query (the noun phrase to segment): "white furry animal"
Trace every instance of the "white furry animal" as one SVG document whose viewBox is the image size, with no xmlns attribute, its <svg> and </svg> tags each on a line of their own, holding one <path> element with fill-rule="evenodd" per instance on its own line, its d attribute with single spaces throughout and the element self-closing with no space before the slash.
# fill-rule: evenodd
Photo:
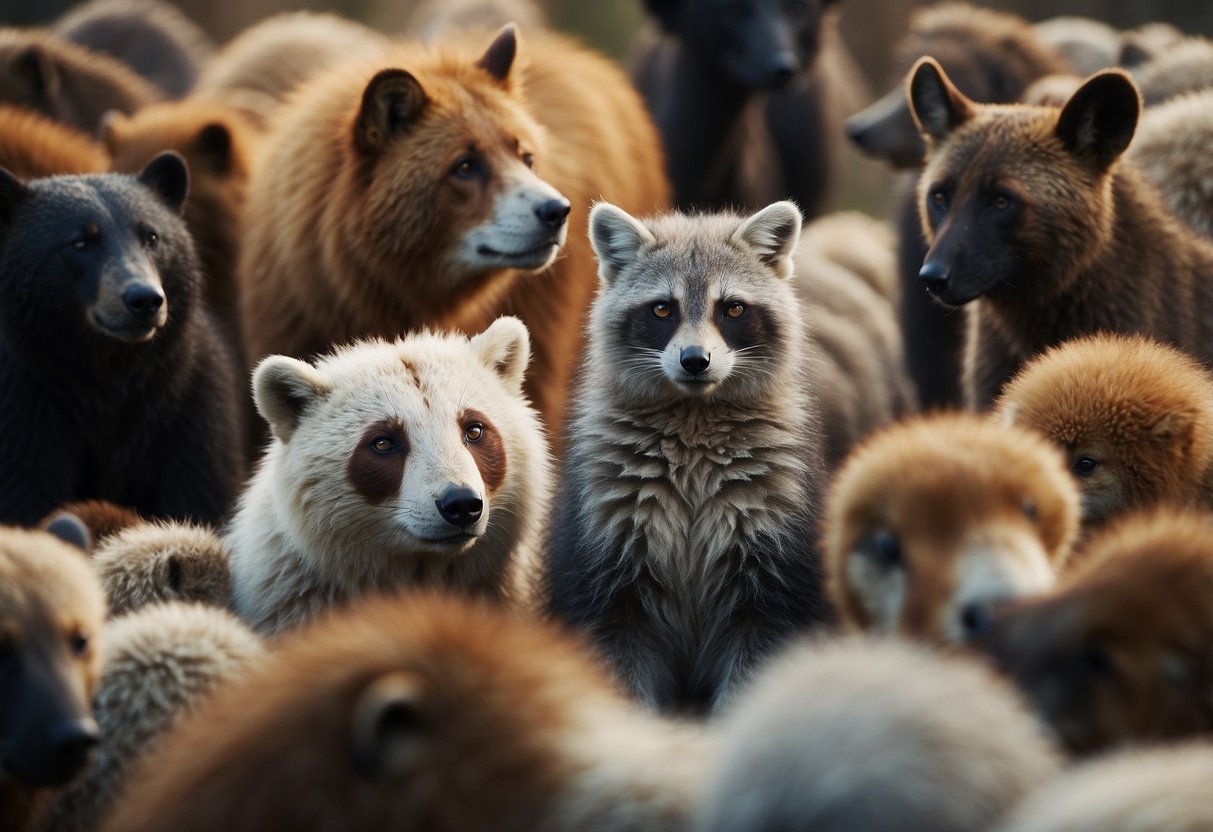
<svg viewBox="0 0 1213 832">
<path fill-rule="evenodd" d="M 1206 832 L 1213 827 L 1213 802 L 1209 798 L 1209 786 L 1213 779 L 1213 745 L 1202 743 L 1123 752 L 1077 766 L 1035 791 L 996 828 L 997 832 L 1165 832 Z"/>
<path fill-rule="evenodd" d="M 1213 238 L 1213 151 L 1213 88 L 1180 96 L 1145 111 L 1128 152 L 1129 157 L 1141 167 L 1148 180 L 1158 188 L 1169 208 L 1191 228 L 1209 238 Z"/>
<path fill-rule="evenodd" d="M 818 421 L 805 355 L 806 334 L 790 279 L 801 220 L 795 205 L 781 201 L 747 218 L 728 214 L 691 217 L 673 214 L 642 223 L 614 206 L 600 202 L 590 214 L 590 235 L 599 260 L 600 289 L 591 311 L 588 351 L 573 408 L 560 496 L 553 519 L 546 588 L 551 613 L 586 631 L 628 688 L 653 708 L 699 710 L 715 708 L 758 659 L 790 635 L 831 617 L 823 603 L 815 532 L 822 475 Z"/>
<path fill-rule="evenodd" d="M 985 829 L 1059 769 L 1060 757 L 1014 692 L 972 659 L 939 654 L 900 641 L 857 637 L 797 645 L 767 667 L 722 722 L 718 762 L 708 778 L 695 832 L 754 832 L 758 830 L 812 830 L 816 832 L 969 832 Z"/>
<path fill-rule="evenodd" d="M 143 523 L 129 527 L 103 539 L 93 554 L 92 563 L 106 592 L 111 619 L 153 603 L 175 600 L 227 607 L 230 603 L 231 583 L 228 549 L 214 530 L 206 527 L 171 521 Z"/>
<path fill-rule="evenodd" d="M 228 611 L 202 605 L 174 602 L 149 606 L 135 613 L 112 620 L 106 627 L 100 680 L 94 699 L 95 714 L 102 740 L 85 775 L 55 795 L 49 807 L 44 828 L 48 832 L 83 832 L 94 829 L 124 789 L 127 768 L 155 745 L 157 739 L 220 685 L 229 684 L 251 668 L 264 655 L 260 640 Z"/>
<path fill-rule="evenodd" d="M 243 497 L 226 539 L 231 551 L 234 609 L 259 632 L 272 632 L 295 624 L 332 604 L 372 591 L 426 585 L 525 602 L 527 575 L 539 546 L 550 486 L 548 450 L 538 416 L 523 397 L 522 382 L 530 354 L 528 331 L 519 319 L 506 317 L 475 337 L 421 333 L 391 341 L 360 341 L 312 364 L 279 355 L 263 359 L 254 376 L 255 401 L 275 436 Z"/>
</svg>

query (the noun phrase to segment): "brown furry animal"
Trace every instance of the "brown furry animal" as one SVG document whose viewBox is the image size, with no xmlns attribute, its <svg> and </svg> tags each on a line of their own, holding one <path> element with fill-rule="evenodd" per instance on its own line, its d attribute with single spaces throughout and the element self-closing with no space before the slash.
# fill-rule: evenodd
<svg viewBox="0 0 1213 832">
<path fill-rule="evenodd" d="M 78 130 L 22 107 L 0 105 L 0 165 L 23 179 L 39 178 L 59 174 L 103 172 L 109 169 L 109 158 L 104 149 Z"/>
<path fill-rule="evenodd" d="M 95 132 L 103 114 L 109 110 L 131 113 L 160 97 L 158 90 L 129 67 L 116 59 L 87 49 L 43 31 L 0 27 L 0 102 L 26 107 L 91 135 Z"/>
<path fill-rule="evenodd" d="M 0 696 L 0 830 L 21 832 L 33 827 L 49 796 L 48 788 L 69 782 L 86 764 L 98 737 L 90 703 L 102 669 L 99 648 L 105 611 L 104 595 L 82 552 L 48 532 L 4 528 L 0 530 Z"/>
<path fill-rule="evenodd" d="M 256 672 L 221 691 L 175 730 L 128 778 L 139 785 L 102 827 L 109 832 L 323 830 L 425 829 L 434 832 L 501 829 L 547 832 L 660 832 L 684 829 L 698 791 L 709 746 L 698 730 L 661 721 L 623 699 L 582 645 L 552 626 L 449 596 L 376 599 L 278 641 L 276 650 Z"/>
<path fill-rule="evenodd" d="M 1054 585 L 1056 571 L 1064 563 L 1079 526 L 1079 497 L 1059 452 L 1036 433 L 969 414 L 954 413 L 921 417 L 893 426 L 869 438 L 847 461 L 832 484 L 827 507 L 824 541 L 828 590 L 841 619 L 853 628 L 891 632 L 956 643 L 974 637 L 989 624 L 993 607 L 1007 599 L 1046 591 Z"/>
<path fill-rule="evenodd" d="M 1213 376 L 1189 355 L 1137 335 L 1099 334 L 1065 342 L 1030 360 L 1006 386 L 995 408 L 1017 423 L 1039 431 L 1061 447 L 1083 494 L 1083 524 L 1087 531 L 1128 510 L 1163 501 L 1184 505 L 1213 505 Z"/>
<path fill-rule="evenodd" d="M 1122 743 L 1171 740 L 1205 734 L 1213 730 L 1213 567 L 1213 514 L 1161 510 L 1125 517 L 1091 541 L 1053 594 L 1018 604 L 996 620 L 981 644 L 1030 698 L 1058 736 L 1075 753 L 1097 752 Z"/>
<path fill-rule="evenodd" d="M 40 527 L 44 529 L 59 519 L 69 516 L 83 524 L 93 544 L 99 544 L 106 538 L 128 527 L 142 524 L 145 520 L 134 510 L 103 500 L 86 500 L 67 503 L 62 505 L 42 521 Z"/>
<path fill-rule="evenodd" d="M 605 198 L 634 213 L 660 210 L 667 198 L 658 138 L 627 78 L 603 58 L 554 33 L 535 33 L 516 67 L 517 31 L 507 26 L 489 46 L 478 36 L 442 45 L 402 44 L 373 59 L 347 62 L 300 89 L 280 113 L 250 187 L 241 264 L 242 318 L 250 362 L 272 352 L 302 357 L 324 352 L 331 343 L 429 326 L 478 332 L 500 315 L 517 315 L 531 327 L 533 354 L 527 392 L 557 436 L 570 377 L 581 355 L 583 319 L 597 282 L 587 232 L 590 201 Z"/>
<path fill-rule="evenodd" d="M 122 615 L 156 602 L 179 601 L 229 607 L 232 586 L 228 549 L 212 529 L 183 523 L 164 521 L 130 526 L 103 540 L 94 553 L 92 562 L 106 592 L 111 617 Z"/>
<path fill-rule="evenodd" d="M 1213 88 L 1176 97 L 1145 112 L 1128 153 L 1133 162 L 1141 167 L 1146 178 L 1159 189 L 1167 206 L 1192 229 L 1208 238 L 1213 238 L 1213 154 L 1209 151 L 1213 143 Z"/>
<path fill-rule="evenodd" d="M 215 691 L 234 682 L 264 658 L 260 640 L 228 612 L 199 605 L 168 603 L 148 607 L 112 621 L 106 626 L 101 675 L 95 694 L 96 717 L 102 740 L 84 776 L 53 796 L 43 827 L 48 832 L 91 832 L 127 787 L 126 771 L 154 749 L 157 741 Z"/>
<path fill-rule="evenodd" d="M 1120 158 L 1133 137 L 1141 106 L 1138 92 L 1126 74 L 1114 69 L 1090 77 L 1060 110 L 1022 105 L 980 105 L 967 98 L 952 85 L 937 62 L 925 57 L 911 74 L 908 89 L 916 119 L 932 150 L 918 187 L 923 229 L 931 245 L 919 276 L 928 291 L 950 307 L 969 305 L 964 373 L 965 398 L 971 406 L 986 407 L 1026 359 L 1063 340 L 1097 331 L 1141 332 L 1191 350 L 1199 359 L 1213 356 L 1213 243 L 1191 232 L 1171 214 L 1135 166 Z"/>
</svg>

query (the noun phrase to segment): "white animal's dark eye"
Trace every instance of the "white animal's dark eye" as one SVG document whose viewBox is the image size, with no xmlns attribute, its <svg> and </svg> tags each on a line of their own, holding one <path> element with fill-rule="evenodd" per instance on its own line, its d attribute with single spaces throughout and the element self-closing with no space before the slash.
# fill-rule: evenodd
<svg viewBox="0 0 1213 832">
<path fill-rule="evenodd" d="M 390 453 L 395 450 L 395 442 L 389 437 L 380 436 L 373 440 L 370 447 L 377 453 L 382 454 Z"/>
<path fill-rule="evenodd" d="M 480 441 L 484 434 L 484 427 L 478 423 L 474 423 L 465 427 L 464 434 L 464 439 L 470 443 L 475 443 Z"/>
<path fill-rule="evenodd" d="M 90 641 L 87 635 L 83 631 L 77 630 L 69 636 L 69 647 L 73 656 L 80 658 L 88 654 L 90 647 Z"/>
<path fill-rule="evenodd" d="M 746 307 L 740 303 L 732 303 L 726 307 L 725 312 L 726 316 L 733 319 L 740 318 L 746 312 Z"/>
<path fill-rule="evenodd" d="M 1074 463 L 1073 468 L 1074 473 L 1081 477 L 1091 477 L 1099 467 L 1099 462 L 1091 457 L 1084 456 L 1080 458 Z"/>
<path fill-rule="evenodd" d="M 660 319 L 665 319 L 670 317 L 672 311 L 669 303 L 663 302 L 657 302 L 652 307 L 652 311 L 654 316 Z"/>
</svg>

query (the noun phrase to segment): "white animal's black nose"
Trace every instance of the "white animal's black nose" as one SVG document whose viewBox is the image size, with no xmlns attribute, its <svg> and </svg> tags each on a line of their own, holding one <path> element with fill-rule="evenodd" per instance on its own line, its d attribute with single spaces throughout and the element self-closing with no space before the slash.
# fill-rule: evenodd
<svg viewBox="0 0 1213 832">
<path fill-rule="evenodd" d="M 539 203 L 535 208 L 535 213 L 541 222 L 553 228 L 560 228 L 565 222 L 571 208 L 570 202 L 562 196 Z"/>
<path fill-rule="evenodd" d="M 453 487 L 447 489 L 436 502 L 437 510 L 447 522 L 459 528 L 465 528 L 475 523 L 481 516 L 483 509 L 482 499 L 471 489 L 465 486 Z"/>
<path fill-rule="evenodd" d="M 680 363 L 684 370 L 693 375 L 698 375 L 702 373 L 710 366 L 710 354 L 701 346 L 689 346 L 681 349 L 680 354 Z"/>
<path fill-rule="evenodd" d="M 146 319 L 154 318 L 166 299 L 161 288 L 148 284 L 139 283 L 128 287 L 122 294 L 123 302 L 131 314 L 137 318 Z"/>
</svg>

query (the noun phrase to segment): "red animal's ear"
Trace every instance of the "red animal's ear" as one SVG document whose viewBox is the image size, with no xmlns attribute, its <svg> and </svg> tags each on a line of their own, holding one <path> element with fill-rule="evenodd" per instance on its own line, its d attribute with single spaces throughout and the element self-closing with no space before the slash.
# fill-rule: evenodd
<svg viewBox="0 0 1213 832">
<path fill-rule="evenodd" d="M 503 83 L 507 81 L 518 51 L 519 43 L 519 36 L 516 24 L 510 22 L 502 28 L 476 65 L 483 69 L 497 81 Z"/>
<path fill-rule="evenodd" d="M 1108 168 L 1127 148 L 1134 134 L 1142 106 L 1139 92 L 1127 74 L 1120 70 L 1111 70 L 1098 73 L 1086 81 L 1068 100 L 1060 112 L 1055 133 L 1069 151 L 1080 158 L 1090 160 L 1101 170 Z"/>
<path fill-rule="evenodd" d="M 355 142 L 360 150 L 369 154 L 382 152 L 394 136 L 407 130 L 420 114 L 428 102 L 428 98 L 423 88 L 413 75 L 402 69 L 385 69 L 375 75 L 364 90 L 361 106 L 355 126 Z"/>
<path fill-rule="evenodd" d="M 929 140 L 942 141 L 954 130 L 972 117 L 975 111 L 973 102 L 956 89 L 938 62 L 932 57 L 922 57 L 908 75 L 907 96 L 912 114 L 921 134 Z"/>
</svg>

